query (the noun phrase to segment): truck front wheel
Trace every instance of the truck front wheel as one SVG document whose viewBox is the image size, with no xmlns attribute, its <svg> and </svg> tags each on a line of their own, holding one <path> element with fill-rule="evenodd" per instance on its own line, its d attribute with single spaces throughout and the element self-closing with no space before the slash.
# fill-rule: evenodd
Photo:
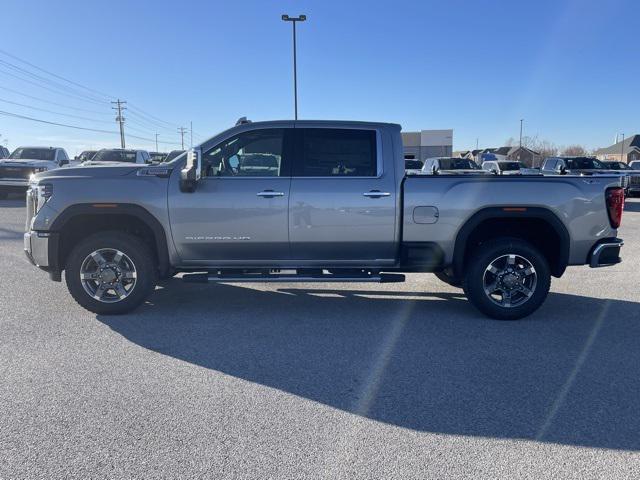
<svg viewBox="0 0 640 480">
<path fill-rule="evenodd" d="M 113 231 L 96 233 L 79 242 L 68 255 L 65 268 L 65 277 L 68 289 L 76 301 L 87 310 L 99 314 L 123 314 L 131 311 L 143 303 L 156 286 L 157 274 L 151 250 L 137 237 L 121 232 Z"/>
<path fill-rule="evenodd" d="M 487 242 L 480 246 L 468 263 L 464 280 L 463 287 L 469 301 L 484 314 L 492 318 L 502 320 L 514 320 L 528 316 L 540 307 L 546 298 L 550 287 L 551 277 L 547 260 L 541 252 L 529 243 L 516 238 L 498 238 Z"/>
</svg>

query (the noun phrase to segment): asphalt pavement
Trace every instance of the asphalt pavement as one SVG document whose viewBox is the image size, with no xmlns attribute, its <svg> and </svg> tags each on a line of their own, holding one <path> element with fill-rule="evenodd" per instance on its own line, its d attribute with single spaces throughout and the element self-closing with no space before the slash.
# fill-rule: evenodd
<svg viewBox="0 0 640 480">
<path fill-rule="evenodd" d="M 402 284 L 184 284 L 178 277 L 160 285 L 147 303 L 132 314 L 116 317 L 96 316 L 76 305 L 62 283 L 56 283 L 26 261 L 22 248 L 25 203 L 17 197 L 0 202 L 0 478 L 328 478 L 599 478 L 640 478 L 640 199 L 628 201 L 620 234 L 625 241 L 622 264 L 609 268 L 570 267 L 563 279 L 553 279 L 549 299 L 537 313 L 522 321 L 502 322 L 486 319 L 471 307 L 460 290 L 441 283 L 431 274 L 412 274 Z"/>
</svg>

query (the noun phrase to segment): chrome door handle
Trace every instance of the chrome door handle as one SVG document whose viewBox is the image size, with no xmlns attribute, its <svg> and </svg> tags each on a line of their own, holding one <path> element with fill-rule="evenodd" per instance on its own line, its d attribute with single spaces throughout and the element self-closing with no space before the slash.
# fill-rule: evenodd
<svg viewBox="0 0 640 480">
<path fill-rule="evenodd" d="M 267 198 L 277 197 L 281 197 L 284 196 L 284 192 L 278 192 L 270 190 L 264 190 L 266 191 L 259 192 L 258 191 L 257 196 Z"/>
<path fill-rule="evenodd" d="M 373 191 L 366 192 L 362 194 L 366 197 L 374 198 L 387 197 L 391 196 L 392 195 L 388 192 L 383 192 L 375 190 L 371 190 Z"/>
</svg>

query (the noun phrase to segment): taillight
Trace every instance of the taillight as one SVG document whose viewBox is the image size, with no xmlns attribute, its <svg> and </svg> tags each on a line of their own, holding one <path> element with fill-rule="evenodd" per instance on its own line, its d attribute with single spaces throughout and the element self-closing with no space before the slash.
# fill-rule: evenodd
<svg viewBox="0 0 640 480">
<path fill-rule="evenodd" d="M 609 219 L 612 228 L 616 229 L 620 226 L 621 222 L 624 203 L 624 190 L 620 187 L 613 187 L 606 190 L 606 202 Z"/>
</svg>

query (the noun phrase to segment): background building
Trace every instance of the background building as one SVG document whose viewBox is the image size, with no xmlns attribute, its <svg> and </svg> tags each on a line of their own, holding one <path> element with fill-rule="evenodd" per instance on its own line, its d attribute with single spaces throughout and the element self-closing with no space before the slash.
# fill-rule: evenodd
<svg viewBox="0 0 640 480">
<path fill-rule="evenodd" d="M 415 132 L 402 132 L 404 155 L 405 160 L 410 160 L 414 159 L 423 161 L 428 158 L 433 157 L 452 156 L 453 134 L 453 129 L 445 129 L 443 130 L 423 130 Z"/>
<path fill-rule="evenodd" d="M 640 160 L 640 135 L 635 134 L 629 137 L 622 142 L 618 142 L 608 147 L 596 150 L 595 154 L 598 159 L 603 160 L 609 160 L 622 161 L 626 163 L 635 160 Z"/>
</svg>

